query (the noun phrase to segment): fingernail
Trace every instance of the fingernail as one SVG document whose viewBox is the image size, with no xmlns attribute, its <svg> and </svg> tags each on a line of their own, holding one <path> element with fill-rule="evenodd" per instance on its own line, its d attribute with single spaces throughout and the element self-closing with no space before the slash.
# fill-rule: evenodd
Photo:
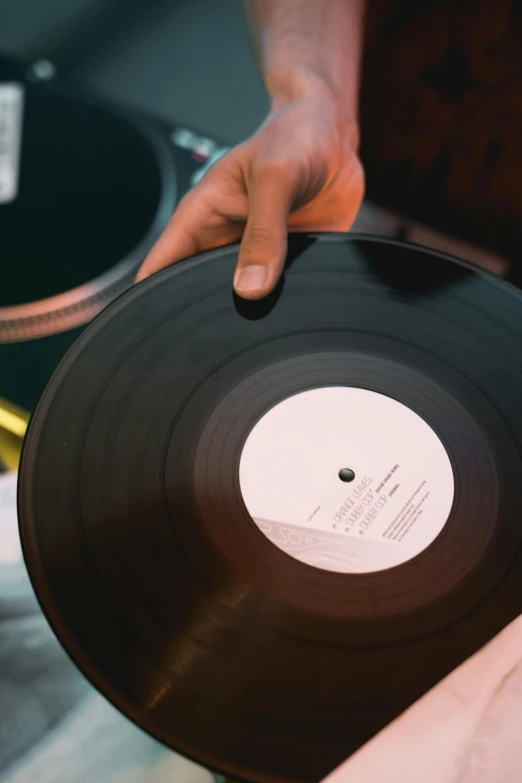
<svg viewBox="0 0 522 783">
<path fill-rule="evenodd" d="M 235 288 L 238 293 L 250 293 L 263 288 L 266 282 L 268 275 L 268 271 L 266 267 L 262 265 L 251 265 L 243 268 L 236 282 Z"/>
</svg>

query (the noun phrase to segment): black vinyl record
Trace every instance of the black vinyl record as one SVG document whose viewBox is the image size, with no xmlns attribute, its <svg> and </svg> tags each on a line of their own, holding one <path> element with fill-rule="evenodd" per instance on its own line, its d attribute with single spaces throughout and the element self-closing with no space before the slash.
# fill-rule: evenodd
<svg viewBox="0 0 522 783">
<path fill-rule="evenodd" d="M 260 302 L 243 302 L 233 295 L 231 284 L 239 248 L 226 247 L 166 269 L 118 298 L 89 326 L 55 372 L 31 421 L 23 452 L 19 490 L 19 513 L 25 557 L 37 595 L 56 634 L 84 674 L 122 712 L 160 741 L 211 768 L 256 783 L 302 783 L 321 779 L 522 612 L 522 524 L 520 512 L 522 413 L 522 297 L 513 287 L 439 254 L 399 243 L 348 235 L 291 236 L 285 278 L 273 295 Z M 314 566 L 274 544 L 248 511 L 239 476 L 244 445 L 263 416 L 297 395 L 324 388 L 364 390 L 408 409 L 442 444 L 454 482 L 452 500 L 440 531 L 425 548 L 396 566 L 349 572 Z M 365 491 L 356 463 L 344 465 L 345 495 Z M 420 442 L 414 459 L 428 482 L 441 478 L 431 474 Z M 371 431 L 364 446 L 378 452 L 387 430 Z M 283 471 L 302 482 L 306 456 L 302 464 L 287 464 Z M 355 414 L 348 407 L 339 418 L 347 427 Z M 266 485 L 262 494 L 270 500 L 273 487 Z M 392 497 L 391 482 L 380 492 Z M 308 547 L 307 537 L 291 539 Z"/>
</svg>

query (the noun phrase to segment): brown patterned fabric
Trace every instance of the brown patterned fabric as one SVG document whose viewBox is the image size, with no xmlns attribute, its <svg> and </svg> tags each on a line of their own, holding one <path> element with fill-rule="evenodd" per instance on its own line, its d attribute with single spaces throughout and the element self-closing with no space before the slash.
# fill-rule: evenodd
<svg viewBox="0 0 522 783">
<path fill-rule="evenodd" d="M 365 164 L 369 197 L 426 223 L 515 258 L 522 249 L 522 0 L 368 0 L 367 35 L 361 98 L 362 157 Z"/>
</svg>

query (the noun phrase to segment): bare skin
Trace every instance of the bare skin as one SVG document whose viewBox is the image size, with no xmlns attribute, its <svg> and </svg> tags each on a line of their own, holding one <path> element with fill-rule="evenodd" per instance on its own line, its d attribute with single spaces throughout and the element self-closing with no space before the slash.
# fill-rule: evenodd
<svg viewBox="0 0 522 783">
<path fill-rule="evenodd" d="M 324 780 L 324 783 L 450 783 L 520 783 L 522 765 L 522 617 L 521 615 L 483 648 L 466 661 Z"/>
<path fill-rule="evenodd" d="M 249 2 L 251 23 L 271 104 L 269 116 L 254 136 L 225 155 L 181 201 L 164 232 L 144 262 L 137 277 L 137 282 L 168 265 L 206 250 L 241 240 L 238 266 L 233 280 L 236 292 L 245 298 L 258 299 L 268 294 L 276 285 L 284 266 L 288 231 L 347 231 L 355 220 L 364 195 L 364 173 L 357 154 L 359 139 L 356 113 L 363 16 L 362 0 L 282 0 Z"/>
</svg>

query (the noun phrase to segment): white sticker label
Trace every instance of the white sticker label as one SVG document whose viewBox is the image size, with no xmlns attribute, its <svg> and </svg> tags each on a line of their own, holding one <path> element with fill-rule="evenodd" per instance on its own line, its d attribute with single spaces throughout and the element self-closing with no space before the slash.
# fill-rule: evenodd
<svg viewBox="0 0 522 783">
<path fill-rule="evenodd" d="M 23 101 L 24 95 L 22 87 L 15 83 L 0 83 L 0 203 L 9 203 L 15 199 L 18 192 L 23 110 Z"/>
<path fill-rule="evenodd" d="M 300 393 L 276 405 L 256 424 L 246 440 L 240 461 L 240 487 L 246 507 L 254 521 L 271 542 L 293 557 L 311 566 L 341 573 L 375 572 L 396 566 L 409 560 L 429 546 L 443 529 L 451 510 L 454 496 L 454 477 L 449 457 L 438 436 L 422 418 L 405 405 L 385 395 L 353 387 L 327 387 Z"/>
<path fill-rule="evenodd" d="M 9 472 L 11 473 L 0 474 L 0 565 L 7 564 L 14 564 L 22 561 L 22 553 L 18 527 L 17 508 L 17 472 Z"/>
</svg>

